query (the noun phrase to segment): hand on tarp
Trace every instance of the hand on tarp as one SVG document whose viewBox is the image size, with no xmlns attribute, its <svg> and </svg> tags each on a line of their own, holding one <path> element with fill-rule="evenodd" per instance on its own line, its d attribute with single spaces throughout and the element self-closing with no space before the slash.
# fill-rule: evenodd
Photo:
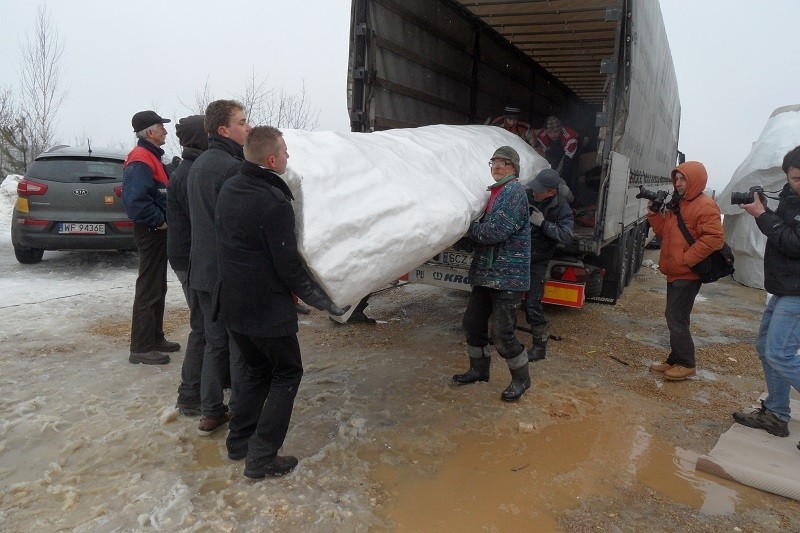
<svg viewBox="0 0 800 533">
<path fill-rule="evenodd" d="M 535 226 L 541 226 L 544 220 L 544 215 L 539 209 L 535 207 L 531 207 L 530 222 Z"/>
<path fill-rule="evenodd" d="M 452 248 L 458 251 L 462 251 L 470 253 L 474 252 L 475 248 L 475 244 L 468 236 L 464 236 L 457 241 L 452 246 Z"/>
<path fill-rule="evenodd" d="M 311 280 L 309 280 L 301 285 L 302 290 L 298 291 L 298 295 L 303 301 L 319 310 L 325 311 L 335 316 L 342 316 L 350 309 L 349 305 L 342 308 L 337 306 L 324 291 L 321 287 Z"/>
</svg>

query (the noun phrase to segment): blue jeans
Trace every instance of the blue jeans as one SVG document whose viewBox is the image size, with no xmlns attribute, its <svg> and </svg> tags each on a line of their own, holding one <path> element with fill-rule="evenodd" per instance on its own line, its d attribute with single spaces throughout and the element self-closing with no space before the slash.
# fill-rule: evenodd
<svg viewBox="0 0 800 533">
<path fill-rule="evenodd" d="M 788 422 L 790 418 L 790 391 L 792 386 L 800 392 L 800 319 L 800 296 L 771 296 L 763 315 L 757 341 L 757 351 L 763 367 L 768 395 L 763 405 L 782 420 Z"/>
<path fill-rule="evenodd" d="M 235 411 L 239 388 L 244 371 L 244 365 L 239 347 L 229 338 L 228 330 L 219 322 L 212 321 L 213 311 L 212 293 L 206 291 L 198 290 L 197 295 L 203 313 L 205 338 L 206 343 L 203 358 L 201 384 L 200 391 L 202 412 L 203 416 L 217 418 L 222 416 L 227 410 L 224 404 L 224 387 L 229 375 L 231 384 L 230 410 Z"/>
</svg>

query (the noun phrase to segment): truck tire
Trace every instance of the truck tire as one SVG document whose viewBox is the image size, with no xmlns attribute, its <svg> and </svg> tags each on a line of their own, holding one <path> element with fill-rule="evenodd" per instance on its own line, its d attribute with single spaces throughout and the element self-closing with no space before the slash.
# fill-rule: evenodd
<svg viewBox="0 0 800 533">
<path fill-rule="evenodd" d="M 637 230 L 635 225 L 626 232 L 626 258 L 625 281 L 624 285 L 627 287 L 632 280 L 635 270 L 636 251 L 637 241 Z"/>
<path fill-rule="evenodd" d="M 649 229 L 649 224 L 645 221 L 639 223 L 638 226 L 636 244 L 636 249 L 633 273 L 638 273 L 641 267 L 644 257 L 644 253 L 647 236 Z"/>
</svg>

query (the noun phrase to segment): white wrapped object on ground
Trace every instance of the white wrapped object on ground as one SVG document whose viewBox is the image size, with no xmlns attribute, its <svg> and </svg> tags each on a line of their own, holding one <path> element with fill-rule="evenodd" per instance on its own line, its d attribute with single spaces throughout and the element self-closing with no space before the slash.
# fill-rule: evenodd
<svg viewBox="0 0 800 533">
<path fill-rule="evenodd" d="M 487 187 L 493 183 L 488 163 L 496 148 L 506 144 L 516 149 L 521 159 L 520 181 L 527 184 L 541 170 L 549 167 L 546 161 L 519 137 L 500 128 L 488 126 L 453 126 L 438 125 L 367 133 L 285 131 L 284 135 L 290 156 L 288 169 L 283 176 L 294 194 L 299 249 L 313 275 L 338 305 L 354 305 L 366 294 L 400 277 L 454 243 L 467 231 L 470 222 L 480 216 L 488 198 Z"/>
</svg>

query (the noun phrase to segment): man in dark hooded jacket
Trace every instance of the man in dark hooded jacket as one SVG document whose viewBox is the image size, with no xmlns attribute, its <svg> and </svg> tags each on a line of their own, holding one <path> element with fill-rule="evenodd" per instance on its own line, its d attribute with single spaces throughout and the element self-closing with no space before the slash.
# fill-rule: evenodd
<svg viewBox="0 0 800 533">
<path fill-rule="evenodd" d="M 205 345 L 201 382 L 201 404 L 202 414 L 197 430 L 200 435 L 207 436 L 228 422 L 230 414 L 224 403 L 224 383 L 229 373 L 231 378 L 230 409 L 234 409 L 241 375 L 244 370 L 238 348 L 231 342 L 224 326 L 213 320 L 212 296 L 217 280 L 217 248 L 215 236 L 215 207 L 218 194 L 223 184 L 240 170 L 243 158 L 243 147 L 247 133 L 252 129 L 247 120 L 242 103 L 230 100 L 218 100 L 210 103 L 205 111 L 204 126 L 208 136 L 209 148 L 197 158 L 189 172 L 187 186 L 190 210 L 191 240 L 189 286 L 197 292 L 204 319 Z"/>
<path fill-rule="evenodd" d="M 188 283 L 188 275 L 191 244 L 191 228 L 187 187 L 187 177 L 194 162 L 208 147 L 208 136 L 204 128 L 204 115 L 195 115 L 180 119 L 176 126 L 176 134 L 183 149 L 181 160 L 171 174 L 166 203 L 168 224 L 170 229 L 167 237 L 167 256 L 170 264 L 181 284 L 190 313 L 190 329 L 181 374 L 181 383 L 178 390 L 177 406 L 182 414 L 189 416 L 197 416 L 201 415 L 200 400 L 200 387 L 203 357 L 205 346 L 204 320 L 197 293 Z"/>
<path fill-rule="evenodd" d="M 527 321 L 531 327 L 532 335 L 532 346 L 528 352 L 529 362 L 538 361 L 546 358 L 546 349 L 549 338 L 549 323 L 546 318 L 542 304 L 542 299 L 550 260 L 553 256 L 558 244 L 569 245 L 573 239 L 574 216 L 563 191 L 569 191 L 556 171 L 552 169 L 543 169 L 526 188 L 530 207 L 531 237 L 530 289 L 527 293 L 525 304 Z"/>
</svg>

